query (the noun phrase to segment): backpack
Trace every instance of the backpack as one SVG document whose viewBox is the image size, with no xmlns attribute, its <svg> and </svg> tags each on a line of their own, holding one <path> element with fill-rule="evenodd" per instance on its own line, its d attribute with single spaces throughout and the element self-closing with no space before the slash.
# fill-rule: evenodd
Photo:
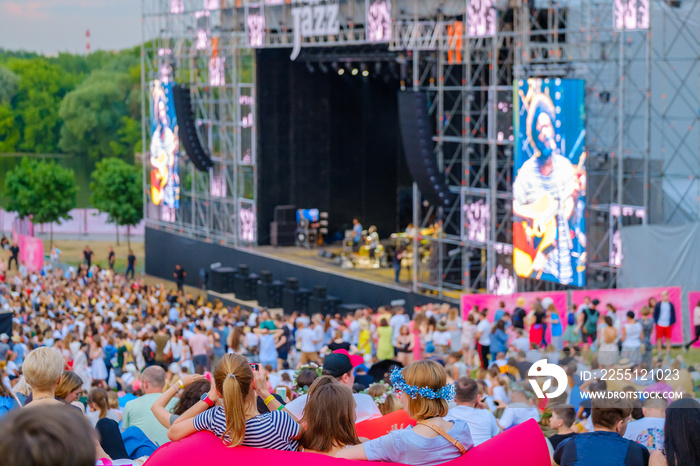
<svg viewBox="0 0 700 466">
<path fill-rule="evenodd" d="M 584 328 L 587 334 L 592 335 L 596 333 L 599 316 L 599 312 L 596 310 L 584 309 L 584 313 L 585 319 L 584 324 Z"/>
<path fill-rule="evenodd" d="M 142 352 L 146 364 L 150 365 L 154 363 L 155 363 L 155 353 L 152 348 L 148 345 L 144 345 Z"/>
</svg>

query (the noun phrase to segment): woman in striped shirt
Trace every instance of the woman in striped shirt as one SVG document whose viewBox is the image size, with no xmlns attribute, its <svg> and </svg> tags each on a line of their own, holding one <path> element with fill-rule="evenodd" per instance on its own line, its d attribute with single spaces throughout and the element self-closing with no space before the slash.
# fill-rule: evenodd
<svg viewBox="0 0 700 466">
<path fill-rule="evenodd" d="M 168 431 L 169 438 L 174 441 L 188 436 L 198 431 L 208 430 L 219 437 L 229 446 L 243 446 L 282 450 L 297 451 L 299 446 L 297 439 L 300 433 L 300 424 L 268 391 L 264 372 L 252 370 L 246 358 L 236 354 L 226 354 L 217 364 L 213 374 L 214 382 L 208 394 L 176 420 Z M 259 414 L 256 405 L 257 396 L 261 397 L 270 410 L 270 413 Z"/>
</svg>

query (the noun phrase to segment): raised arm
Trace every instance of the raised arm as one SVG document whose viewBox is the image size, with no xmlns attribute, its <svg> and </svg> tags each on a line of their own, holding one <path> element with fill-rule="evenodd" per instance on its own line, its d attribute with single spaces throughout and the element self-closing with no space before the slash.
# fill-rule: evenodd
<svg viewBox="0 0 700 466">
<path fill-rule="evenodd" d="M 166 408 L 167 405 L 178 392 L 178 391 L 183 389 L 192 383 L 196 381 L 205 379 L 205 376 L 201 375 L 189 375 L 181 379 L 165 391 L 154 403 L 151 408 L 151 410 L 157 419 L 164 427 L 168 428 L 172 427 L 170 422 L 171 414 Z"/>
</svg>

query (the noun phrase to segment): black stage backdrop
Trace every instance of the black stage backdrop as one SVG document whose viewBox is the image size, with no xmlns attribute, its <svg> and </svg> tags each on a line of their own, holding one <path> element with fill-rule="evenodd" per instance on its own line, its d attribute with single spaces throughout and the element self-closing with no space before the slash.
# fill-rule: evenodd
<svg viewBox="0 0 700 466">
<path fill-rule="evenodd" d="M 328 65 L 328 72 L 324 73 L 316 66 L 310 72 L 302 56 L 292 63 L 288 50 L 257 50 L 258 181 L 258 235 L 260 244 L 270 244 L 269 224 L 273 219 L 274 207 L 278 205 L 295 205 L 299 208 L 318 208 L 329 213 L 330 232 L 335 233 L 351 227 L 352 217 L 358 217 L 365 228 L 376 224 L 382 237 L 405 227 L 410 220 L 410 209 L 400 208 L 398 198 L 404 199 L 411 185 L 411 178 L 406 166 L 400 139 L 397 98 L 399 83 L 392 78 L 388 83 L 381 77 L 352 76 L 348 71 L 342 77 Z"/>
</svg>

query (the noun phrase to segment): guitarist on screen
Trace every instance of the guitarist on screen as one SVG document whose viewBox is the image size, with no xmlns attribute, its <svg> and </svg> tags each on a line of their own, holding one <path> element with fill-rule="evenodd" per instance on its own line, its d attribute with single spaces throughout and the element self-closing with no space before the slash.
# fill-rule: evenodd
<svg viewBox="0 0 700 466">
<path fill-rule="evenodd" d="M 534 91 L 532 85 L 527 96 L 523 98 L 524 103 L 529 101 L 526 133 L 534 154 L 522 166 L 516 176 L 513 186 L 513 209 L 515 217 L 514 248 L 517 275 L 538 278 L 544 273 L 552 274 L 562 285 L 573 281 L 572 237 L 574 233 L 568 224 L 585 181 L 583 163 L 584 153 L 578 166 L 573 165 L 569 159 L 561 154 L 555 139 L 556 114 L 554 105 L 548 94 Z"/>
</svg>

